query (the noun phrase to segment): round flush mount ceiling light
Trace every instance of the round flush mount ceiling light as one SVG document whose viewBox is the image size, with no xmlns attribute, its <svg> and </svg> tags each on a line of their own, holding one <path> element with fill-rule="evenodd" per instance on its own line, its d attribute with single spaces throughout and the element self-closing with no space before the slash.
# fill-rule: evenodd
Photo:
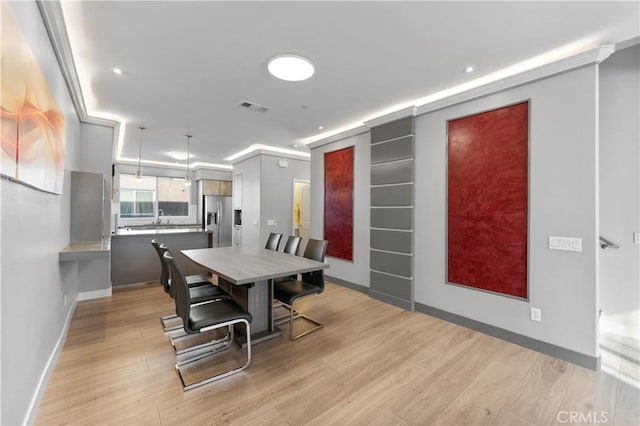
<svg viewBox="0 0 640 426">
<path fill-rule="evenodd" d="M 185 160 L 189 157 L 188 156 L 186 152 L 170 152 L 167 154 L 173 158 L 173 159 L 178 160 L 184 161 Z"/>
<path fill-rule="evenodd" d="M 111 69 L 114 74 L 120 75 L 124 74 L 123 73 L 122 69 L 118 68 L 119 67 L 115 67 Z"/>
<path fill-rule="evenodd" d="M 287 81 L 302 81 L 311 77 L 314 73 L 314 64 L 309 60 L 301 56 L 288 54 L 286 55 L 280 55 L 273 58 L 269 61 L 268 69 L 271 74 L 277 78 Z"/>
<path fill-rule="evenodd" d="M 467 66 L 464 70 L 465 72 L 466 73 L 471 73 L 475 71 L 476 69 L 476 67 L 472 65 Z"/>
</svg>

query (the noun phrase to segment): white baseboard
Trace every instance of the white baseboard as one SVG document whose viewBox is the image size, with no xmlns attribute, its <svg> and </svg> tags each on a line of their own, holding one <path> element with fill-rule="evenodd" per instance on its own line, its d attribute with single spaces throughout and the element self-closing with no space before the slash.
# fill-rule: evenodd
<svg viewBox="0 0 640 426">
<path fill-rule="evenodd" d="M 37 412 L 45 392 L 49 380 L 53 372 L 59 356 L 64 346 L 71 321 L 77 305 L 77 297 L 69 311 L 60 335 L 43 371 L 24 418 L 23 425 L 30 425 L 35 423 Z"/>
<path fill-rule="evenodd" d="M 96 299 L 106 297 L 110 297 L 112 294 L 112 288 L 111 287 L 104 289 L 98 290 L 78 293 L 76 300 L 78 302 L 88 300 Z"/>
</svg>

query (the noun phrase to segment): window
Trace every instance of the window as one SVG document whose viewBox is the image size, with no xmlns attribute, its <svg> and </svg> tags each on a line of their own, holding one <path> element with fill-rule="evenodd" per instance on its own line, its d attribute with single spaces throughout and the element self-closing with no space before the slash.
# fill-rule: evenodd
<svg viewBox="0 0 640 426">
<path fill-rule="evenodd" d="M 184 179 L 178 179 L 159 177 L 157 179 L 158 208 L 162 210 L 164 216 L 189 216 L 189 187 L 185 187 Z"/>
<path fill-rule="evenodd" d="M 189 216 L 189 199 L 190 193 L 189 188 L 184 186 L 184 179 L 149 176 L 144 176 L 138 181 L 134 175 L 120 174 L 120 217 L 125 218 L 138 218 L 155 217 L 158 211 L 161 210 L 161 216 Z"/>
</svg>

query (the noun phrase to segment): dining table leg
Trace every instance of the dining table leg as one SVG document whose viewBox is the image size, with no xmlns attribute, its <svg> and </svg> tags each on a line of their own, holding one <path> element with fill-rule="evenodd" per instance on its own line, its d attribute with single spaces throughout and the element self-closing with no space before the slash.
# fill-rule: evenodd
<svg viewBox="0 0 640 426">
<path fill-rule="evenodd" d="M 273 280 L 258 281 L 254 283 L 240 285 L 236 285 L 228 281 L 221 277 L 218 277 L 218 285 L 230 294 L 233 300 L 249 312 L 253 318 L 251 322 L 251 335 L 252 345 L 274 338 L 278 337 L 282 335 L 282 331 L 274 325 L 273 320 L 272 300 L 273 298 Z M 239 343 L 244 346 L 246 341 L 243 327 L 237 327 L 235 335 Z"/>
</svg>

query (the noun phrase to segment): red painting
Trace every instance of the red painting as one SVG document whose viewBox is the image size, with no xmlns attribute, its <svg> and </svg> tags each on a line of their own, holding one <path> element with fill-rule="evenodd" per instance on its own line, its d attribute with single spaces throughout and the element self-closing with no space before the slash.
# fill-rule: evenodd
<svg viewBox="0 0 640 426">
<path fill-rule="evenodd" d="M 528 101 L 454 120 L 448 122 L 448 233 L 447 282 L 453 283 L 527 299 L 528 167 Z"/>
<path fill-rule="evenodd" d="M 324 201 L 324 238 L 328 241 L 327 256 L 353 261 L 353 193 L 354 159 L 354 147 L 350 147 L 324 154 L 324 188 L 325 192 Z"/>
</svg>

